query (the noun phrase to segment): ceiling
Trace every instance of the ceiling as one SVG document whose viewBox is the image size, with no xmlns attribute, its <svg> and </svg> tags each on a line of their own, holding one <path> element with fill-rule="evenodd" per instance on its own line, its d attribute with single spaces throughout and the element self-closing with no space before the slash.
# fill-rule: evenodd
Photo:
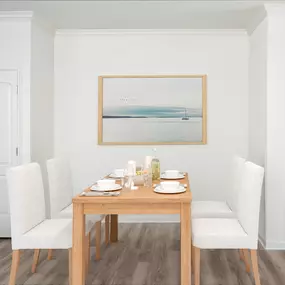
<svg viewBox="0 0 285 285">
<path fill-rule="evenodd" d="M 285 1 L 213 1 L 179 1 L 175 0 L 169 1 L 147 1 L 143 0 L 139 1 L 120 1 L 118 0 L 112 1 L 25 1 L 0 1 L 0 11 L 33 11 L 36 16 L 42 18 L 53 25 L 56 29 L 244 29 L 251 30 L 265 17 L 265 11 L 263 7 L 263 3 L 281 2 L 285 3 Z"/>
</svg>

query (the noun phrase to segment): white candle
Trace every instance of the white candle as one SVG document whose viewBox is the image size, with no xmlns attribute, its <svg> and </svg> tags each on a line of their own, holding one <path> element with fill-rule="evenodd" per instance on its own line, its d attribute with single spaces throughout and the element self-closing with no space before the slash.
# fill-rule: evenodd
<svg viewBox="0 0 285 285">
<path fill-rule="evenodd" d="M 151 156 L 147 156 L 146 155 L 145 160 L 144 168 L 147 169 L 151 168 L 151 164 L 153 157 Z"/>
<path fill-rule="evenodd" d="M 127 172 L 128 170 L 128 175 L 135 175 L 136 173 L 136 162 L 132 160 L 130 160 L 129 162 L 128 160 Z"/>
</svg>

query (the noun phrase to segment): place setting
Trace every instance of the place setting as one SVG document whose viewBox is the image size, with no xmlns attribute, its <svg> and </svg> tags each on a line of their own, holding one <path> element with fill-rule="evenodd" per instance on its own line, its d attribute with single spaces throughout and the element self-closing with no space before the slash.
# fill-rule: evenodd
<svg viewBox="0 0 285 285">
<path fill-rule="evenodd" d="M 116 184 L 116 180 L 115 179 L 111 180 L 112 179 L 107 180 L 103 179 L 97 181 L 96 184 L 92 185 L 90 188 L 91 191 L 105 192 L 112 191 L 117 191 L 123 188 L 122 187 L 120 184 Z"/>
<path fill-rule="evenodd" d="M 123 169 L 115 169 L 105 178 L 110 179 L 120 179 L 124 178 L 125 174 L 125 169 L 121 168 Z"/>
<path fill-rule="evenodd" d="M 160 182 L 160 184 L 154 184 L 154 191 L 155 193 L 164 194 L 175 194 L 184 193 L 186 190 L 187 185 L 174 181 L 163 181 L 165 182 Z"/>
<path fill-rule="evenodd" d="M 187 186 L 187 184 L 183 184 L 178 181 L 162 181 L 158 184 L 154 184 L 154 192 L 160 194 L 178 194 L 186 192 Z M 185 173 L 178 170 L 166 170 L 160 174 L 160 179 L 165 180 L 180 180 L 185 178 Z"/>
<path fill-rule="evenodd" d="M 134 185 L 133 179 L 136 174 L 136 163 L 133 161 L 128 161 L 127 169 L 114 169 L 111 173 L 99 180 L 94 184 L 90 187 L 90 191 L 86 192 L 85 191 L 81 193 L 81 196 L 104 197 L 120 196 L 120 191 L 123 187 L 126 188 L 130 188 L 133 190 L 139 188 Z M 121 183 L 117 183 L 119 179 Z"/>
<path fill-rule="evenodd" d="M 162 173 L 160 178 L 162 179 L 171 180 L 177 180 L 185 178 L 185 173 L 181 172 L 177 170 L 167 170 L 163 172 Z"/>
<path fill-rule="evenodd" d="M 90 187 L 90 191 L 89 192 L 85 192 L 85 191 L 81 193 L 81 196 L 104 197 L 120 196 L 120 191 L 117 191 L 122 189 L 122 187 L 120 184 L 116 184 L 116 180 L 114 179 L 100 179 L 102 180 L 98 180 L 95 184 Z"/>
</svg>

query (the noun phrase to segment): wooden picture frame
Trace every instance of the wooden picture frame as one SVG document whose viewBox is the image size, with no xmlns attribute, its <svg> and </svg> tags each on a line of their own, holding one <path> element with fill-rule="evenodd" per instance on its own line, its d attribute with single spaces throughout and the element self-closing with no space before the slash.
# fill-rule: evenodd
<svg viewBox="0 0 285 285">
<path fill-rule="evenodd" d="M 104 75 L 98 77 L 98 144 L 101 145 L 203 145 L 207 143 L 207 75 Z M 188 106 L 177 107 L 167 107 L 168 111 L 168 115 L 162 115 L 167 117 L 157 117 L 157 115 L 152 115 L 149 117 L 144 115 L 138 118 L 137 112 L 135 115 L 127 116 L 124 114 L 117 115 L 119 111 L 112 105 L 104 106 L 104 91 L 110 93 L 108 100 L 109 104 L 114 104 L 110 97 L 119 96 L 125 92 L 128 92 L 129 86 L 137 87 L 134 86 L 144 87 L 143 83 L 145 79 L 152 79 L 151 83 L 156 89 L 158 84 L 154 79 L 164 79 L 160 81 L 164 87 L 164 91 L 168 92 L 167 85 L 167 79 L 182 79 L 185 85 L 191 85 L 191 83 L 186 80 L 196 79 L 194 86 L 198 86 L 201 88 L 201 107 L 195 109 Z M 155 119 L 161 123 L 165 120 L 166 121 L 172 119 L 177 121 L 176 124 L 183 127 L 185 132 L 185 126 L 182 125 L 183 119 L 186 126 L 187 122 L 191 128 L 191 124 L 195 124 L 194 120 L 196 119 L 196 126 L 199 122 L 199 129 L 202 128 L 196 133 L 199 133 L 199 139 L 191 141 L 175 139 L 174 141 L 168 141 L 164 139 L 160 141 L 156 140 L 153 141 L 145 139 L 140 141 L 136 140 L 127 139 L 123 141 L 113 141 L 104 138 L 104 120 L 108 124 L 109 136 L 113 134 L 110 130 L 110 123 L 112 126 L 111 128 L 116 132 L 121 129 L 122 133 L 117 133 L 117 136 L 124 135 L 124 129 L 126 132 L 129 127 L 130 131 L 125 133 L 129 136 L 132 131 L 137 129 L 128 126 L 126 129 L 116 122 L 124 122 L 125 126 L 127 122 L 135 122 L 131 119 L 136 119 L 138 123 L 147 121 L 146 119 L 151 119 L 155 125 Z M 126 110 L 126 108 L 142 106 L 143 105 L 129 105 L 125 102 L 128 105 L 120 105 L 119 108 Z M 126 100 L 127 102 L 129 97 L 117 97 L 115 101 L 117 102 Z M 112 110 L 116 109 L 116 113 L 112 113 L 112 111 L 106 111 L 107 107 Z M 180 115 L 183 109 L 185 109 L 185 114 L 180 119 Z M 176 96 L 177 95 L 173 93 L 168 96 L 172 96 L 172 102 Z M 196 101 L 200 101 L 197 94 L 197 89 L 195 95 Z M 174 85 L 175 90 L 175 80 L 171 80 L 171 85 Z M 182 88 L 181 94 L 189 91 Z M 193 114 L 188 115 L 188 110 L 192 110 Z M 142 94 L 141 88 L 136 88 Z M 152 105 L 148 105 L 149 109 L 154 107 Z M 123 86 L 121 92 L 118 87 Z M 147 97 L 142 95 L 139 99 Z M 105 86 L 107 80 L 109 80 L 107 86 Z M 159 106 L 160 109 L 167 108 Z M 113 85 L 110 83 L 113 78 Z M 172 130 L 177 130 L 175 126 Z M 152 88 L 146 87 L 145 88 L 149 88 L 148 92 Z M 149 81 L 148 83 L 144 85 L 150 85 Z M 192 131 L 189 127 L 189 133 Z M 201 87 L 199 81 L 199 80 L 201 80 Z M 151 96 L 151 100 L 155 97 Z M 136 101 L 138 97 L 134 97 Z M 169 115 L 171 111 L 173 115 Z M 113 123 L 109 122 L 113 119 Z M 104 108 L 105 106 L 105 114 L 104 114 Z M 183 96 L 187 98 L 187 95 Z M 162 127 L 164 124 L 160 124 Z M 117 104 L 116 107 L 120 104 Z"/>
</svg>

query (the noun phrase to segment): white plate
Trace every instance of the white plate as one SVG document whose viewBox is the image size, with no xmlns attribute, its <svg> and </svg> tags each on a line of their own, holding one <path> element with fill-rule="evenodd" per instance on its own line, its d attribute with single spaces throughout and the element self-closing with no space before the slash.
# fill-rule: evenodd
<svg viewBox="0 0 285 285">
<path fill-rule="evenodd" d="M 118 176 L 116 174 L 112 173 L 107 177 L 109 178 L 120 179 L 124 177 Z"/>
<path fill-rule="evenodd" d="M 160 178 L 163 179 L 168 179 L 173 180 L 178 179 L 182 179 L 186 176 L 185 175 L 181 173 L 179 174 L 177 175 L 179 176 L 167 176 L 163 173 L 162 173 Z"/>
<path fill-rule="evenodd" d="M 186 188 L 182 187 L 184 186 L 179 186 L 177 189 L 169 190 L 166 191 L 161 188 L 161 186 L 157 186 L 154 190 L 154 192 L 158 193 L 167 194 L 175 194 L 182 193 L 186 192 Z"/>
<path fill-rule="evenodd" d="M 108 187 L 101 188 L 95 184 L 96 185 L 94 185 L 89 189 L 93 191 L 105 192 L 110 191 L 114 191 L 122 189 L 122 186 L 118 184 L 115 184 L 115 186 L 107 188 Z"/>
</svg>

